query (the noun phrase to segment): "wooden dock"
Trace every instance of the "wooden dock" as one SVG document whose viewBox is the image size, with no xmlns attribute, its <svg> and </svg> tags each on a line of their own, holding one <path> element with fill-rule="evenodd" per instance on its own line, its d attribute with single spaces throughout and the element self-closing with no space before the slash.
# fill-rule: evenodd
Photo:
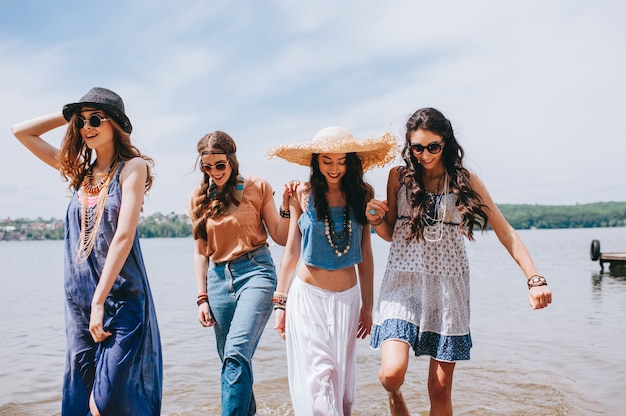
<svg viewBox="0 0 626 416">
<path fill-rule="evenodd" d="M 600 244 L 599 240 L 592 240 L 590 253 L 591 255 L 591 260 L 595 261 L 598 260 L 602 271 L 604 271 L 604 264 L 609 264 L 609 268 L 612 269 L 618 267 L 626 267 L 626 252 L 612 252 L 602 253 L 600 250 Z"/>
</svg>

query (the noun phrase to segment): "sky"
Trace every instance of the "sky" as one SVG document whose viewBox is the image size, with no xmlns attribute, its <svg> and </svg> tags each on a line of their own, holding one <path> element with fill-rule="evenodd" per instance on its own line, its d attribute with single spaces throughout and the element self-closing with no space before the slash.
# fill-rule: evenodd
<svg viewBox="0 0 626 416">
<path fill-rule="evenodd" d="M 109 88 L 121 95 L 134 128 L 132 138 L 136 145 L 155 160 L 155 183 L 144 204 L 144 214 L 185 213 L 190 193 L 202 177 L 196 169 L 196 143 L 205 134 L 220 129 L 235 138 L 242 174 L 267 178 L 279 195 L 286 180 L 308 180 L 309 168 L 266 157 L 268 149 L 282 144 L 308 141 L 325 126 L 342 126 L 359 138 L 374 137 L 390 131 L 404 141 L 406 119 L 420 107 L 436 107 L 449 118 L 465 151 L 465 165 L 482 179 L 496 203 L 567 205 L 608 201 L 626 201 L 625 159 L 626 61 L 626 1 L 528 0 L 521 2 L 494 0 L 407 1 L 251 0 L 112 1 L 104 2 L 29 0 L 0 0 L 0 218 L 63 218 L 68 200 L 67 185 L 57 172 L 34 157 L 11 135 L 10 125 L 38 116 L 60 111 L 64 104 L 75 102 L 94 86 Z M 399 162 L 367 172 L 366 179 L 375 187 L 377 196 L 384 196 L 388 170 Z M 65 132 L 64 126 L 42 136 L 58 147 Z"/>
</svg>

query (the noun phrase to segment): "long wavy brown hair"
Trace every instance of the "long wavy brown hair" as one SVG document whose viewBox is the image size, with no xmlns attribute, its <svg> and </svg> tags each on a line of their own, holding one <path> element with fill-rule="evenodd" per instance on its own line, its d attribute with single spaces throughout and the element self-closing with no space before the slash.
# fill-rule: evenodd
<svg viewBox="0 0 626 416">
<path fill-rule="evenodd" d="M 70 119 L 65 136 L 61 144 L 58 156 L 61 167 L 60 172 L 64 180 L 69 181 L 68 190 L 74 190 L 79 187 L 92 164 L 93 150 L 88 147 L 83 141 L 77 124 L 78 122 L 79 112 L 77 111 Z M 103 111 L 106 116 L 113 127 L 113 132 L 115 148 L 115 153 L 113 164 L 139 157 L 147 161 L 148 174 L 145 186 L 145 193 L 149 191 L 153 183 L 154 177 L 152 173 L 154 162 L 151 158 L 141 153 L 139 149 L 132 144 L 130 134 L 125 132 L 121 128 L 114 120 Z"/>
<path fill-rule="evenodd" d="M 193 234 L 195 239 L 201 239 L 206 240 L 207 236 L 206 229 L 206 222 L 207 218 L 215 218 L 224 214 L 227 210 L 231 203 L 235 203 L 235 194 L 239 173 L 239 163 L 236 156 L 236 145 L 231 136 L 224 132 L 220 131 L 215 131 L 204 136 L 199 140 L 197 147 L 198 154 L 196 163 L 198 168 L 202 168 L 202 156 L 209 154 L 225 154 L 232 170 L 231 174 L 222 191 L 217 193 L 214 197 L 210 197 L 208 192 L 211 184 L 211 179 L 209 175 L 203 172 L 203 179 L 192 198 L 192 202 L 191 217 L 193 225 Z"/>
<path fill-rule="evenodd" d="M 365 208 L 368 198 L 372 197 L 372 188 L 364 181 L 362 165 L 361 159 L 354 153 L 346 153 L 346 173 L 341 179 L 340 184 L 342 192 L 345 193 L 346 203 L 352 210 L 358 223 L 364 225 L 368 222 L 365 213 Z M 322 221 L 328 209 L 328 202 L 326 198 L 326 193 L 328 190 L 328 184 L 319 167 L 319 154 L 313 154 L 311 161 L 311 166 L 310 181 L 317 218 Z"/>
<path fill-rule="evenodd" d="M 406 186 L 411 206 L 410 231 L 408 239 L 419 238 L 423 237 L 424 223 L 424 216 L 428 209 L 428 203 L 423 178 L 423 168 L 418 162 L 411 149 L 410 138 L 413 132 L 421 128 L 443 137 L 444 144 L 442 160 L 449 179 L 449 190 L 458 196 L 456 205 L 460 212 L 462 218 L 461 229 L 469 240 L 473 240 L 473 227 L 478 226 L 482 231 L 487 228 L 487 214 L 484 209 L 480 196 L 470 187 L 470 173 L 463 165 L 464 150 L 455 138 L 451 123 L 441 112 L 433 108 L 423 108 L 416 111 L 407 121 L 405 141 L 402 151 L 402 157 L 406 165 L 401 169 L 400 180 Z"/>
</svg>

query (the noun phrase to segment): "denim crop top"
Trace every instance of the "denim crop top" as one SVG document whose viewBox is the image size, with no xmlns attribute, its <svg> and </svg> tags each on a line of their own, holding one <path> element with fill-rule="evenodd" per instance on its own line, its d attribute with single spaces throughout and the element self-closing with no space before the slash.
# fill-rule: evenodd
<svg viewBox="0 0 626 416">
<path fill-rule="evenodd" d="M 334 248 L 330 244 L 326 235 L 324 221 L 317 218 L 314 206 L 313 198 L 309 195 L 306 209 L 297 221 L 302 235 L 302 260 L 306 265 L 327 270 L 337 270 L 358 264 L 362 261 L 361 244 L 363 226 L 357 222 L 352 209 L 349 209 L 349 220 L 351 223 L 352 230 L 349 242 L 350 248 L 348 252 L 338 257 Z M 344 226 L 343 219 L 344 207 L 334 206 L 330 208 L 333 225 L 336 231 L 342 231 Z"/>
</svg>

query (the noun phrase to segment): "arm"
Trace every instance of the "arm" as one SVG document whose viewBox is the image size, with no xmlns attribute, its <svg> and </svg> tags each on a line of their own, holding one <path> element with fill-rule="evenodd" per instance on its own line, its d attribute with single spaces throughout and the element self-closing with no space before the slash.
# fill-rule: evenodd
<svg viewBox="0 0 626 416">
<path fill-rule="evenodd" d="M 303 192 L 299 191 L 294 195 L 297 195 L 289 200 L 289 207 L 290 215 L 288 236 L 278 272 L 278 279 L 276 292 L 287 295 L 300 257 L 301 239 L 302 237 L 297 222 L 299 217 L 302 213 L 300 202 Z M 285 339 L 285 310 L 281 309 L 275 309 L 275 324 L 274 328 L 283 339 Z"/>
<path fill-rule="evenodd" d="M 362 262 L 357 266 L 361 298 L 361 305 L 357 338 L 363 339 L 371 333 L 372 319 L 372 312 L 374 300 L 374 267 L 373 254 L 371 244 L 371 235 L 369 225 L 363 227 L 361 244 L 362 258 Z"/>
<path fill-rule="evenodd" d="M 210 312 L 210 305 L 208 300 L 208 281 L 207 276 L 209 264 L 209 259 L 206 255 L 206 242 L 201 239 L 196 239 L 195 244 L 193 261 L 194 269 L 194 273 L 196 281 L 198 297 L 198 319 L 201 325 L 205 327 L 209 327 L 215 325 L 215 321 Z M 200 301 L 201 297 L 204 298 L 205 294 L 207 297 L 207 301 L 205 302 Z"/>
<path fill-rule="evenodd" d="M 375 199 L 371 199 L 366 206 L 366 216 L 370 224 L 378 235 L 385 240 L 391 242 L 393 232 L 397 218 L 397 195 L 400 185 L 399 175 L 400 171 L 397 167 L 391 169 L 388 176 L 387 193 L 387 201 L 379 201 Z M 371 214 L 369 210 L 375 210 L 376 214 Z M 381 222 L 381 215 L 383 217 Z"/>
<path fill-rule="evenodd" d="M 210 307 L 208 299 L 208 279 L 207 277 L 209 264 L 209 259 L 206 254 L 207 250 L 206 241 L 197 238 L 194 242 L 193 265 L 195 278 L 197 287 L 198 299 L 198 319 L 201 325 L 205 327 L 209 327 L 215 325 L 215 321 L 211 315 L 210 311 Z M 193 210 L 194 201 L 198 188 L 191 193 L 187 214 L 189 218 L 193 218 L 191 214 Z M 200 300 L 206 297 L 207 300 L 204 302 Z"/>
<path fill-rule="evenodd" d="M 289 218 L 280 216 L 276 208 L 273 198 L 272 198 L 263 206 L 261 215 L 271 237 L 279 245 L 284 246 L 287 242 L 289 230 Z M 282 197 L 281 209 L 289 210 L 288 209 L 283 207 L 289 207 L 289 199 L 295 190 L 289 183 L 285 185 Z"/>
<path fill-rule="evenodd" d="M 60 166 L 58 158 L 59 149 L 47 142 L 43 140 L 40 136 L 49 131 L 64 125 L 67 123 L 64 118 L 61 112 L 51 114 L 35 118 L 13 125 L 11 128 L 14 135 L 24 146 L 45 163 L 58 170 Z"/>
<path fill-rule="evenodd" d="M 89 329 L 94 341 L 101 342 L 112 334 L 103 329 L 104 303 L 129 254 L 132 247 L 136 230 L 144 199 L 145 185 L 148 173 L 146 163 L 143 159 L 137 157 L 126 162 L 120 175 L 120 183 L 122 191 L 122 196 L 117 228 L 109 249 L 99 281 L 92 299 Z"/>
<path fill-rule="evenodd" d="M 485 211 L 488 215 L 488 221 L 502 245 L 505 247 L 511 256 L 519 266 L 528 281 L 534 276 L 539 274 L 529 252 L 517 233 L 506 220 L 499 209 L 496 205 L 482 182 L 473 172 L 470 177 L 470 185 L 473 190 L 477 192 L 486 208 Z M 551 292 L 547 286 L 531 287 L 528 294 L 530 306 L 534 309 L 538 309 L 546 307 L 551 303 Z"/>
</svg>

